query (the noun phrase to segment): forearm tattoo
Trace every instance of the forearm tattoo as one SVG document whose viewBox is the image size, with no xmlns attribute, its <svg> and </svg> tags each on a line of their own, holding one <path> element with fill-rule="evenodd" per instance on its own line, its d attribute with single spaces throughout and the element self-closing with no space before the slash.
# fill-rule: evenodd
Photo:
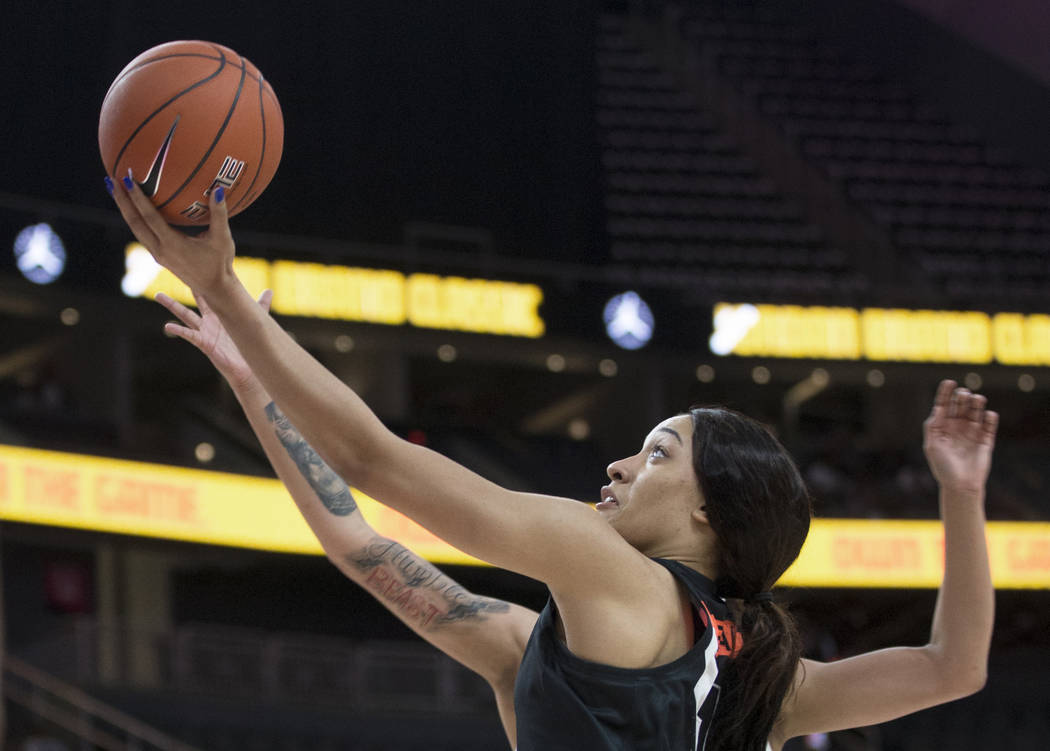
<svg viewBox="0 0 1050 751">
<path fill-rule="evenodd" d="M 274 402 L 270 402 L 265 408 L 265 414 L 273 426 L 277 437 L 302 474 L 329 512 L 338 516 L 347 516 L 358 508 L 346 483 L 333 471 L 304 439 Z"/>
<path fill-rule="evenodd" d="M 469 620 L 484 620 L 487 614 L 509 612 L 509 603 L 472 594 L 429 563 L 395 541 L 377 536 L 371 543 L 356 553 L 347 556 L 347 561 L 366 575 L 364 585 L 392 607 L 401 616 L 427 628 Z"/>
</svg>

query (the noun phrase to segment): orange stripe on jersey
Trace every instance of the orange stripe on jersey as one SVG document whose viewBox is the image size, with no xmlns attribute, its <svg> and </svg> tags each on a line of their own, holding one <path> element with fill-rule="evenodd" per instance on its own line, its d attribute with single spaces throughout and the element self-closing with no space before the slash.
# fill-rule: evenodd
<svg viewBox="0 0 1050 751">
<path fill-rule="evenodd" d="M 711 626 L 718 641 L 716 656 L 726 656 L 735 657 L 743 647 L 743 637 L 731 620 L 719 620 L 712 615 L 706 605 L 701 602 L 702 608 L 697 611 L 706 628 Z"/>
</svg>

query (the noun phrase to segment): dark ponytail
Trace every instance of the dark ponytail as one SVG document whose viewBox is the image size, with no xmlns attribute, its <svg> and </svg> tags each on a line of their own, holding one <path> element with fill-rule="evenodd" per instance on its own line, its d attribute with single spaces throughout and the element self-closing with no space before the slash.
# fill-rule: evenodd
<svg viewBox="0 0 1050 751">
<path fill-rule="evenodd" d="M 762 425 L 743 415 L 723 408 L 693 408 L 693 463 L 704 498 L 707 518 L 719 541 L 719 593 L 728 600 L 743 641 L 741 649 L 719 676 L 722 693 L 706 745 L 712 751 L 764 751 L 784 700 L 791 689 L 802 652 L 802 640 L 791 615 L 766 594 L 797 556 L 808 533 L 812 511 L 811 500 L 796 466 L 784 448 Z"/>
</svg>

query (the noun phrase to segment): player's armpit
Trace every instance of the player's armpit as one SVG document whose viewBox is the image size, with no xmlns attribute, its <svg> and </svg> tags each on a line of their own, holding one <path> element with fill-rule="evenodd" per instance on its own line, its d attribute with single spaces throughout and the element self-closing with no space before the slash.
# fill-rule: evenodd
<svg viewBox="0 0 1050 751">
<path fill-rule="evenodd" d="M 977 679 L 962 679 L 946 670 L 930 647 L 909 648 L 897 647 L 867 653 L 830 663 L 802 659 L 797 672 L 795 690 L 786 699 L 775 729 L 776 736 L 782 741 L 805 734 L 865 726 L 892 720 L 905 715 L 975 693 L 982 685 Z"/>
</svg>

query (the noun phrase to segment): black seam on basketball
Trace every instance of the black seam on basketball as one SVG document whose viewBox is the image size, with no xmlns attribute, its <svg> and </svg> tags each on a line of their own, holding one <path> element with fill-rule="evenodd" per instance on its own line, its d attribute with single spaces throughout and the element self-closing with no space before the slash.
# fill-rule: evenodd
<svg viewBox="0 0 1050 751">
<path fill-rule="evenodd" d="M 110 169 L 110 173 L 115 177 L 119 177 L 116 173 L 117 165 L 124 153 L 138 134 L 151 120 L 162 112 L 166 108 L 180 97 L 206 83 L 219 75 L 225 66 L 226 61 L 223 57 L 219 66 L 212 74 L 181 91 L 164 103 L 142 121 L 129 137 L 119 151 Z"/>
<path fill-rule="evenodd" d="M 246 60 L 241 56 L 241 76 L 236 94 L 223 122 L 212 143 L 206 151 L 198 164 L 184 181 L 167 200 L 157 205 L 158 210 L 162 209 L 177 197 L 193 179 L 205 164 L 227 128 L 239 101 L 243 89 L 246 76 Z"/>
<path fill-rule="evenodd" d="M 175 58 L 180 58 L 184 57 L 188 58 L 195 57 L 222 62 L 223 58 L 206 55 L 199 53 L 171 53 L 173 54 L 163 55 L 142 61 L 129 70 L 125 71 L 116 79 L 111 84 L 104 98 L 103 105 L 114 89 L 124 80 L 133 73 L 152 63 Z"/>
<path fill-rule="evenodd" d="M 112 83 L 104 98 L 104 102 L 108 98 L 111 91 L 122 81 L 128 76 L 149 64 L 174 58 L 200 58 L 209 60 L 225 62 L 225 56 L 214 57 L 201 53 L 173 53 L 142 61 L 133 68 L 127 71 Z M 246 75 L 254 81 L 258 81 L 262 78 L 261 74 L 257 76 L 249 71 Z"/>
<path fill-rule="evenodd" d="M 263 97 L 263 82 L 260 78 L 259 85 L 259 102 L 262 138 L 261 137 L 262 145 L 255 173 L 250 183 L 239 200 L 230 208 L 231 212 L 236 211 L 241 204 L 252 195 L 254 186 L 261 171 L 266 152 L 266 142 L 267 138 L 265 113 Z"/>
</svg>

